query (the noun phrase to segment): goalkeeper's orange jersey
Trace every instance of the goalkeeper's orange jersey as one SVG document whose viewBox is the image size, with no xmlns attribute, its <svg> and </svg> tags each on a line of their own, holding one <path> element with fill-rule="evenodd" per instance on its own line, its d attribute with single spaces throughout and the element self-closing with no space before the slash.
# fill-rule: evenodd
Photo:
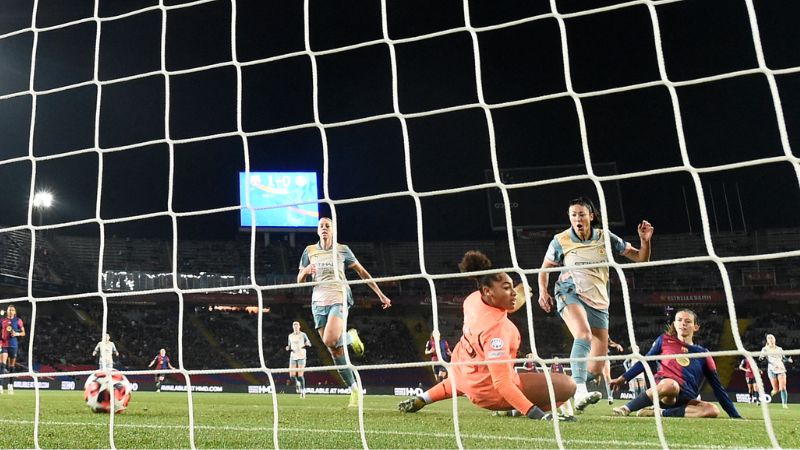
<svg viewBox="0 0 800 450">
<path fill-rule="evenodd" d="M 483 302 L 479 291 L 475 291 L 466 298 L 463 305 L 464 315 L 463 335 L 453 352 L 451 362 L 506 360 L 516 358 L 521 339 L 518 329 L 508 318 L 506 311 L 487 305 Z M 455 379 L 458 391 L 466 395 L 474 405 L 493 410 L 507 410 L 513 408 L 525 414 L 534 404 L 524 396 L 520 388 L 520 379 L 513 367 L 513 363 L 506 363 L 483 365 L 453 365 L 451 371 Z"/>
</svg>

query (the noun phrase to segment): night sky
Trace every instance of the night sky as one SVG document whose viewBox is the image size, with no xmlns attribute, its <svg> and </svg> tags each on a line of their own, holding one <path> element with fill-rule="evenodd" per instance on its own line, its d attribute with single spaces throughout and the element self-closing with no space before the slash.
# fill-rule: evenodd
<svg viewBox="0 0 800 450">
<path fill-rule="evenodd" d="M 323 171 L 323 139 L 314 122 L 312 59 L 304 51 L 303 2 L 237 1 L 235 58 L 241 65 L 241 133 L 237 133 L 237 69 L 232 63 L 231 2 L 221 0 L 168 10 L 165 47 L 168 81 L 161 71 L 161 11 L 154 0 L 99 1 L 99 17 L 119 19 L 100 21 L 98 80 L 127 80 L 101 85 L 93 84 L 96 22 L 80 20 L 93 16 L 94 1 L 39 0 L 35 24 L 39 28 L 33 89 L 37 92 L 32 151 L 37 160 L 34 187 L 52 189 L 58 202 L 43 218 L 46 225 L 93 218 L 114 219 L 163 211 L 184 212 L 238 205 L 238 172 L 244 170 L 247 150 L 251 171 Z M 463 1 L 395 0 L 386 2 L 389 38 L 402 39 L 448 30 L 457 31 L 422 40 L 396 43 L 398 105 L 404 115 L 471 104 L 476 106 L 406 119 L 410 148 L 411 183 L 418 193 L 483 184 L 491 167 L 490 127 L 478 96 L 472 37 L 465 27 Z M 319 119 L 324 125 L 372 117 L 361 123 L 326 128 L 330 198 L 337 200 L 408 190 L 401 122 L 397 117 L 375 117 L 394 113 L 389 45 L 383 39 L 380 1 L 309 1 L 310 43 L 315 52 L 372 42 L 357 48 L 317 55 Z M 508 182 L 529 182 L 553 176 L 586 174 L 576 103 L 566 92 L 559 23 L 553 16 L 478 32 L 484 102 L 490 105 L 499 168 L 510 169 Z M 762 72 L 676 87 L 689 162 L 698 169 L 785 155 L 767 77 Z M 581 98 L 591 160 L 599 175 L 623 174 L 682 165 L 670 92 L 662 83 L 634 90 Z M 33 33 L 31 26 L 32 1 L 4 0 L 0 5 L 0 225 L 26 225 L 32 165 L 28 158 L 33 99 L 29 90 Z M 758 67 L 745 1 L 689 0 L 656 4 L 667 77 L 676 83 Z M 641 3 L 622 8 L 564 18 L 572 88 L 579 94 L 660 80 L 649 8 Z M 778 162 L 700 175 L 714 232 L 797 226 L 800 191 L 793 162 Z M 648 218 L 660 233 L 699 232 L 700 216 L 694 182 L 687 170 L 603 183 L 615 233 L 635 234 L 635 222 Z M 775 77 L 791 149 L 800 148 L 800 6 L 792 0 L 754 2 L 765 60 Z M 506 235 L 491 228 L 490 212 L 494 188 L 422 198 L 425 239 L 484 239 Z M 336 205 L 342 241 L 416 239 L 416 214 L 411 196 Z M 511 190 L 515 225 L 567 227 L 566 200 L 582 195 L 599 199 L 593 183 L 584 180 Z M 549 1 L 472 1 L 468 1 L 471 26 L 481 28 L 551 13 Z M 237 211 L 179 220 L 180 232 L 190 238 L 229 238 L 240 234 Z M 106 226 L 107 234 L 170 237 L 170 222 L 163 217 Z M 623 2 L 562 0 L 556 2 L 560 15 Z M 170 147 L 174 153 L 173 199 L 169 200 Z M 62 233 L 83 233 L 97 226 L 61 228 Z M 103 161 L 95 151 L 58 156 L 95 147 L 95 130 Z M 218 134 L 232 135 L 191 142 L 194 138 Z M 164 122 L 167 93 L 170 99 L 167 129 Z M 97 131 L 94 118 L 99 95 L 100 110 Z M 217 66 L 196 73 L 185 70 L 211 65 Z M 191 2 L 165 1 L 167 7 Z M 103 182 L 98 204 L 97 181 Z M 47 28 L 74 21 L 69 27 Z"/>
</svg>

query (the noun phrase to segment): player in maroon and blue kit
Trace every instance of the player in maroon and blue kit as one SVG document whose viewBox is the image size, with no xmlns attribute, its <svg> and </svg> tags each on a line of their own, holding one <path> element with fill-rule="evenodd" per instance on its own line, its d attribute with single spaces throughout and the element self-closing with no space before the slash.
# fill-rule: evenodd
<svg viewBox="0 0 800 450">
<path fill-rule="evenodd" d="M 615 415 L 626 416 L 632 412 L 639 411 L 638 416 L 655 414 L 649 408 L 653 403 L 653 396 L 657 393 L 664 417 L 698 417 L 713 418 L 719 416 L 719 409 L 715 404 L 698 399 L 700 385 L 704 378 L 708 379 L 721 406 L 731 418 L 742 418 L 727 393 L 719 378 L 713 358 L 690 358 L 684 356 L 661 360 L 658 370 L 654 376 L 657 385 L 621 407 L 612 409 Z M 693 344 L 693 336 L 699 329 L 696 313 L 684 308 L 676 313 L 675 320 L 667 332 L 657 338 L 647 355 L 678 355 L 709 352 L 706 348 Z M 619 388 L 644 370 L 643 362 L 638 362 L 621 376 L 611 382 L 615 389 Z M 656 361 L 652 361 L 650 366 L 655 366 Z"/>
<path fill-rule="evenodd" d="M 170 362 L 170 358 L 166 354 L 166 350 L 162 348 L 148 366 L 148 368 L 153 366 L 155 363 L 155 369 L 158 370 L 175 369 Z M 161 383 L 165 380 L 165 374 L 161 373 L 155 375 L 156 392 L 160 392 Z"/>
<path fill-rule="evenodd" d="M 760 404 L 760 397 L 757 388 L 756 374 L 760 377 L 762 371 L 758 367 L 754 370 L 747 358 L 743 358 L 740 363 L 737 369 L 744 372 L 750 398 L 750 403 Z"/>
<path fill-rule="evenodd" d="M 23 321 L 16 314 L 16 310 L 14 305 L 9 305 L 6 312 L 6 317 L 0 320 L 0 374 L 9 373 L 13 373 L 16 363 L 19 345 L 19 338 L 25 336 L 25 330 Z M 6 383 L 8 393 L 13 395 L 13 382 L 11 377 L 4 379 L 0 379 L 0 393 L 2 393 L 2 382 Z"/>
</svg>

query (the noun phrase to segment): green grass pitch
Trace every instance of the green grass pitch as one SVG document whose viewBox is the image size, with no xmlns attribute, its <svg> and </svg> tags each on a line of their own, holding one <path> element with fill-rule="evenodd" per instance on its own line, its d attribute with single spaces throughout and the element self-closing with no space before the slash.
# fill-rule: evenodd
<svg viewBox="0 0 800 450">
<path fill-rule="evenodd" d="M 192 397 L 194 424 L 194 445 L 198 448 L 274 448 L 272 395 L 194 393 Z M 297 395 L 279 394 L 277 398 L 279 413 L 277 446 L 281 448 L 363 448 L 357 411 L 346 407 L 346 396 L 313 395 L 301 400 Z M 457 448 L 451 401 L 431 405 L 416 414 L 401 414 L 395 408 L 401 397 L 367 395 L 364 399 L 364 431 L 368 448 Z M 116 417 L 112 444 L 117 448 L 190 448 L 189 403 L 186 393 L 135 392 L 127 412 Z M 92 413 L 85 405 L 80 391 L 41 391 L 38 443 L 41 448 L 111 448 L 108 415 Z M 771 448 L 760 406 L 737 404 L 746 420 L 714 419 L 667 419 L 663 421 L 667 443 L 670 448 Z M 461 398 L 458 403 L 458 421 L 463 448 L 557 448 L 553 423 L 531 421 L 526 418 L 494 417 Z M 560 432 L 566 448 L 617 448 L 640 449 L 661 447 L 653 418 L 612 417 L 610 406 L 601 401 L 579 417 L 579 423 L 560 423 Z M 17 390 L 15 395 L 0 395 L 0 448 L 34 448 L 38 444 L 34 439 L 35 397 L 32 391 Z M 769 409 L 778 443 L 782 448 L 800 448 L 800 405 L 795 404 L 784 410 L 778 405 L 771 405 Z"/>
</svg>

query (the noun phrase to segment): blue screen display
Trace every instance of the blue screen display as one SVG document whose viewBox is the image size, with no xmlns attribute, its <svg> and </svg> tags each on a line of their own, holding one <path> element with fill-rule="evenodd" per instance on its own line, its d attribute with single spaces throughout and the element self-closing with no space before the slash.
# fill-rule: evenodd
<svg viewBox="0 0 800 450">
<path fill-rule="evenodd" d="M 318 200 L 317 180 L 315 172 L 249 172 L 240 172 L 240 206 L 246 206 L 245 197 L 247 190 L 249 190 L 251 207 L 255 208 L 256 227 L 279 228 L 316 228 L 318 223 L 319 215 L 317 203 L 310 203 L 277 208 L 269 208 L 275 206 Z M 240 226 L 245 227 L 251 227 L 251 213 L 249 209 L 244 208 L 240 210 Z"/>
</svg>

